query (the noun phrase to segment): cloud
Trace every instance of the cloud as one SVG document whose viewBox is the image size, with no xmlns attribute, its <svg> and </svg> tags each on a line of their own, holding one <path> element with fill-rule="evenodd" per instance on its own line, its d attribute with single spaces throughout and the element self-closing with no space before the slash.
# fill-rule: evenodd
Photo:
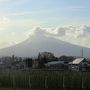
<svg viewBox="0 0 90 90">
<path fill-rule="evenodd" d="M 8 30 L 8 27 L 11 26 L 13 27 L 18 25 L 19 27 L 19 25 L 26 26 L 26 25 L 29 26 L 30 26 L 30 25 L 34 27 L 33 30 L 31 30 L 24 32 L 24 35 L 31 37 L 34 35 L 37 37 L 40 36 L 42 38 L 43 36 L 48 37 L 52 37 L 56 39 L 61 40 L 74 44 L 86 47 L 89 47 L 90 49 L 90 26 L 85 25 L 75 26 L 62 26 L 64 27 L 59 26 L 55 28 L 48 28 L 36 27 L 40 24 L 30 19 L 13 20 L 11 20 L 8 18 L 4 16 L 3 16 L 1 17 L 0 18 L 0 34 L 1 32 L 1 31 L 6 30 Z M 1 47 L 1 44 L 0 45 L 1 48 L 3 46 L 5 46 L 3 47 L 8 46 L 12 44 L 5 42 L 4 44 L 3 42 Z M 11 34 L 11 36 L 16 36 L 16 32 L 14 31 L 12 31 Z M 15 44 L 14 42 L 13 46 Z"/>
<path fill-rule="evenodd" d="M 16 35 L 16 32 L 11 32 L 11 35 L 14 36 Z"/>
<path fill-rule="evenodd" d="M 74 26 L 62 27 L 58 27 L 55 29 L 49 28 L 45 28 L 37 27 L 32 30 L 29 31 L 25 34 L 27 35 L 31 36 L 30 37 L 34 35 L 36 35 L 36 37 L 40 36 L 43 37 L 44 36 L 51 37 L 61 40 L 74 44 L 86 47 L 89 47 L 90 49 L 90 39 L 89 41 L 90 35 L 90 27 L 85 25 L 80 25 L 82 26 Z"/>
<path fill-rule="evenodd" d="M 12 16 L 23 16 L 32 14 L 32 12 L 17 12 L 15 13 L 10 13 L 7 15 Z"/>
<path fill-rule="evenodd" d="M 8 0 L 0 0 L 0 2 L 4 2 Z"/>
<path fill-rule="evenodd" d="M 23 19 L 19 20 L 14 20 L 15 22 L 14 23 L 18 24 L 16 25 L 20 25 L 29 26 L 30 25 L 34 27 L 39 25 L 39 22 L 35 21 L 31 19 Z"/>
<path fill-rule="evenodd" d="M 12 0 L 0 0 L 0 4 L 1 3 L 7 2 Z"/>
<path fill-rule="evenodd" d="M 0 19 L 0 31 L 3 30 L 7 29 L 10 24 L 10 20 L 6 17 L 5 16 L 1 16 Z"/>
<path fill-rule="evenodd" d="M 3 2 L 1 3 L 6 2 L 22 2 L 20 3 L 27 1 L 25 0 L 21 1 L 23 0 L 0 0 L 0 2 Z"/>
<path fill-rule="evenodd" d="M 19 42 L 13 41 L 6 41 L 8 42 L 4 42 L 0 43 L 0 48 L 3 48 L 12 46 L 18 43 Z"/>
<path fill-rule="evenodd" d="M 74 10 L 84 9 L 86 7 L 76 6 L 70 6 L 66 8 Z"/>
</svg>

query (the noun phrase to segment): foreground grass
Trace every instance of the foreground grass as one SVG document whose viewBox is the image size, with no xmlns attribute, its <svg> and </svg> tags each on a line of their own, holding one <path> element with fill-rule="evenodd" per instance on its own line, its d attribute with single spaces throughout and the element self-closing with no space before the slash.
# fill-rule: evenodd
<svg viewBox="0 0 90 90">
<path fill-rule="evenodd" d="M 41 90 L 39 89 L 19 89 L 13 88 L 15 89 L 11 88 L 0 88 L 0 90 Z"/>
<path fill-rule="evenodd" d="M 23 70 L 25 71 L 17 70 L 0 70 L 0 87 L 5 87 L 0 89 L 1 90 L 90 90 L 90 73 L 88 72 L 74 72 L 68 71 L 52 70 L 25 70 L 27 71 Z"/>
<path fill-rule="evenodd" d="M 0 88 L 0 90 L 30 90 L 28 89 L 18 89 L 14 88 L 16 89 L 10 88 Z"/>
</svg>

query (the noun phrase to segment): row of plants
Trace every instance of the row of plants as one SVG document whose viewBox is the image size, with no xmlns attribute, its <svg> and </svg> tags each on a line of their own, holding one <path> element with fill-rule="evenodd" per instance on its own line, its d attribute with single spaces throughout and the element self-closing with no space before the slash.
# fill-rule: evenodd
<svg viewBox="0 0 90 90">
<path fill-rule="evenodd" d="M 48 90 L 90 90 L 90 73 L 88 72 L 74 72 L 68 71 L 52 70 L 22 70 L 24 71 L 18 70 L 0 70 L 0 87 L 3 88 L 13 88 L 15 90 L 20 89 L 24 90 L 22 89 L 27 90 L 43 90 L 41 89 L 45 90 L 43 89 Z"/>
</svg>

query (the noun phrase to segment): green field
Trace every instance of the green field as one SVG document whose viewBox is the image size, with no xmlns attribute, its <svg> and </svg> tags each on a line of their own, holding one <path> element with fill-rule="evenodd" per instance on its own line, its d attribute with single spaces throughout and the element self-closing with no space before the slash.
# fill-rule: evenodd
<svg viewBox="0 0 90 90">
<path fill-rule="evenodd" d="M 52 70 L 0 70 L 0 90 L 90 90 L 90 73 L 88 72 L 74 72 L 68 71 Z"/>
</svg>

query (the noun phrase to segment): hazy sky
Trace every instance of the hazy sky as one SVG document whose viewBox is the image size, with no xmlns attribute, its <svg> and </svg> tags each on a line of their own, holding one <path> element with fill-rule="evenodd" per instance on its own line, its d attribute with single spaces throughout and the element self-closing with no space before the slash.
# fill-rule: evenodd
<svg viewBox="0 0 90 90">
<path fill-rule="evenodd" d="M 30 31 L 32 31 L 32 28 L 40 26 L 40 27 L 49 28 L 54 28 L 54 29 L 58 27 L 66 26 L 70 25 L 68 26 L 88 25 L 89 27 L 90 23 L 90 0 L 0 0 L 0 48 L 15 44 L 24 40 L 27 38 L 27 33 Z M 86 41 L 89 42 L 89 38 L 88 40 L 90 33 L 87 38 L 84 34 L 84 36 Z M 77 37 L 77 39 L 73 40 L 75 39 L 72 40 L 74 44 L 74 40 L 75 42 L 79 42 Z M 74 33 L 77 34 L 77 31 Z M 82 32 L 85 33 L 85 32 L 86 31 Z M 64 37 L 63 41 L 65 39 Z M 71 28 L 70 29 L 71 31 Z M 88 44 L 89 46 L 89 43 Z"/>
</svg>

